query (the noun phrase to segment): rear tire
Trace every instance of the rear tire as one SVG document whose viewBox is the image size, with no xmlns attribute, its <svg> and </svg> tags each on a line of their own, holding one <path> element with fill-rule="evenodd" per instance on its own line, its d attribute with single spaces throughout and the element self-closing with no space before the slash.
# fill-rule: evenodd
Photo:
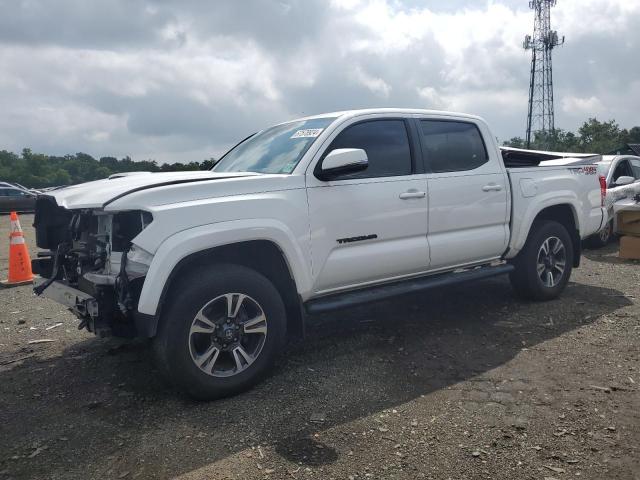
<svg viewBox="0 0 640 480">
<path fill-rule="evenodd" d="M 519 296 L 530 300 L 543 301 L 550 300 L 558 297 L 565 288 L 569 280 L 573 265 L 573 246 L 569 234 L 564 226 L 556 221 L 546 220 L 539 220 L 533 224 L 528 238 L 523 249 L 512 262 L 516 270 L 510 274 L 510 280 L 514 289 Z"/>
<path fill-rule="evenodd" d="M 613 221 L 610 221 L 601 231 L 593 235 L 587 239 L 587 243 L 588 247 L 595 249 L 603 248 L 608 245 L 611 240 L 613 236 Z"/>
<path fill-rule="evenodd" d="M 278 291 L 266 277 L 247 267 L 229 264 L 200 267 L 190 275 L 180 278 L 180 288 L 172 295 L 160 321 L 158 334 L 154 340 L 154 347 L 159 367 L 169 380 L 192 397 L 201 400 L 209 400 L 236 394 L 249 388 L 264 379 L 285 343 L 286 323 L 285 307 Z"/>
</svg>

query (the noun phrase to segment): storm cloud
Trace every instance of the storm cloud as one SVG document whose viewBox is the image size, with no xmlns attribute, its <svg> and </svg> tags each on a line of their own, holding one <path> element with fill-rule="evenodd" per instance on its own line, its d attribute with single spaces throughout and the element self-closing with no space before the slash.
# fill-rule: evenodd
<svg viewBox="0 0 640 480">
<path fill-rule="evenodd" d="M 524 134 L 530 56 L 522 50 L 522 38 L 531 31 L 533 18 L 526 1 L 330 0 L 220 0 L 213 2 L 166 0 L 133 2 L 125 0 L 102 2 L 83 0 L 0 0 L 0 149 L 19 151 L 24 147 L 50 154 L 85 152 L 94 155 L 131 155 L 135 160 L 188 161 L 217 156 L 237 140 L 267 125 L 304 115 L 362 107 L 393 106 L 465 111 L 485 116 L 501 140 Z M 640 63 L 636 61 L 640 45 L 640 2 L 624 0 L 560 0 L 553 11 L 552 24 L 568 41 L 553 53 L 557 127 L 574 130 L 586 117 L 614 118 L 624 127 L 640 124 Z"/>
</svg>

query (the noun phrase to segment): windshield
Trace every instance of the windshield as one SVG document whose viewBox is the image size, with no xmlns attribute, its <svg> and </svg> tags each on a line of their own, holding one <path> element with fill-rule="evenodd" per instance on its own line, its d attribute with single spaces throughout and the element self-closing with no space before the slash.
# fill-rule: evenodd
<svg viewBox="0 0 640 480">
<path fill-rule="evenodd" d="M 277 174 L 290 174 L 311 145 L 324 129 L 334 121 L 336 117 L 325 117 L 291 122 L 272 127 L 255 134 L 232 149 L 214 166 L 213 171 L 220 172 L 251 172 Z"/>
</svg>

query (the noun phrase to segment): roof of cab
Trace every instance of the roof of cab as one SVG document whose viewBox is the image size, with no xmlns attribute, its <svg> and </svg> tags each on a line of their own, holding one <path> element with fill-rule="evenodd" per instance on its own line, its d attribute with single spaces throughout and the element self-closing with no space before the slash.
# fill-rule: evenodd
<svg viewBox="0 0 640 480">
<path fill-rule="evenodd" d="M 478 116 L 463 113 L 423 109 L 395 108 L 371 108 L 369 109 L 359 109 L 331 112 L 304 117 L 291 120 L 292 121 L 308 120 L 320 118 L 335 117 L 335 118 L 344 117 L 352 117 L 373 114 L 391 114 L 410 115 L 414 114 L 440 116 L 450 116 L 478 120 L 482 120 L 482 118 Z"/>
</svg>

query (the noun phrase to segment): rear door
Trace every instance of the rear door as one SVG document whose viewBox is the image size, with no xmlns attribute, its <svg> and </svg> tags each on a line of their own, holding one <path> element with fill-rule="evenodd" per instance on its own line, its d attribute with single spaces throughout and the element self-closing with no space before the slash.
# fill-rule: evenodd
<svg viewBox="0 0 640 480">
<path fill-rule="evenodd" d="M 508 193 L 506 173 L 494 149 L 488 150 L 480 128 L 487 128 L 471 120 L 431 118 L 418 118 L 419 135 L 427 174 L 429 194 L 429 207 L 428 238 L 432 269 L 443 269 L 490 260 L 502 256 L 508 244 Z"/>
<path fill-rule="evenodd" d="M 319 152 L 319 160 L 311 164 L 307 173 L 307 192 L 309 209 L 313 273 L 315 278 L 314 289 L 315 294 L 372 283 L 422 272 L 428 268 L 429 258 L 427 239 L 427 184 L 424 175 L 416 171 L 416 147 L 412 140 L 409 120 L 402 118 L 374 118 L 365 120 L 353 120 L 328 140 L 329 145 Z M 367 151 L 369 167 L 361 172 L 346 174 L 328 181 L 320 181 L 314 173 L 328 153 L 337 148 L 358 148 Z"/>
</svg>

